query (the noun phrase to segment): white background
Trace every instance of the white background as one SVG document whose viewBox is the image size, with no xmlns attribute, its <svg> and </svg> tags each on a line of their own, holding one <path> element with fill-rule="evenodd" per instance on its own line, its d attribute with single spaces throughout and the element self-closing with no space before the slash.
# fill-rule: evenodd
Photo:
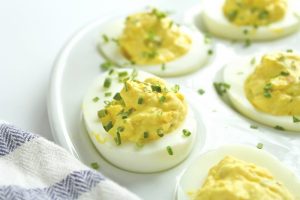
<svg viewBox="0 0 300 200">
<path fill-rule="evenodd" d="M 179 11 L 189 7 L 198 1 L 194 0 L 128 0 L 42 0 L 1 0 L 0 3 L 0 119 L 4 120 L 26 130 L 32 131 L 41 135 L 53 141 L 48 121 L 46 102 L 49 82 L 52 66 L 56 56 L 67 41 L 76 31 L 89 22 L 107 15 L 117 14 L 124 11 L 149 5 L 158 5 L 165 9 Z"/>
</svg>

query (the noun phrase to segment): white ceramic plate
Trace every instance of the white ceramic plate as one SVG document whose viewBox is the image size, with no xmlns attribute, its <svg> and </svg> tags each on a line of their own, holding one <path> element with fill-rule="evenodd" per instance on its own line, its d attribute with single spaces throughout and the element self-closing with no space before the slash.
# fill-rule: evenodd
<svg viewBox="0 0 300 200">
<path fill-rule="evenodd" d="M 198 154 L 228 143 L 241 143 L 255 146 L 259 142 L 264 143 L 264 148 L 278 158 L 300 177 L 300 138 L 294 134 L 278 131 L 256 123 L 239 114 L 225 101 L 219 98 L 213 88 L 212 83 L 219 80 L 221 69 L 225 63 L 236 57 L 237 54 L 250 54 L 271 49 L 295 49 L 299 51 L 300 32 L 286 38 L 272 42 L 252 44 L 249 48 L 244 48 L 242 44 L 217 39 L 212 61 L 206 66 L 191 74 L 180 77 L 166 79 L 172 83 L 180 84 L 195 112 L 198 123 L 198 140 L 189 158 L 176 167 L 164 172 L 149 174 L 138 174 L 125 171 L 115 167 L 104 160 L 97 152 L 89 138 L 82 121 L 81 112 L 81 103 L 88 87 L 95 78 L 101 71 L 99 66 L 104 60 L 97 51 L 97 43 L 101 26 L 106 19 L 102 19 L 88 25 L 75 34 L 62 50 L 57 59 L 52 74 L 48 99 L 48 110 L 50 123 L 55 141 L 87 165 L 93 162 L 98 162 L 100 166 L 100 172 L 147 200 L 149 199 L 166 200 L 174 198 L 174 194 L 177 177 Z M 206 92 L 202 95 L 196 93 L 200 87 Z M 250 124 L 257 124 L 259 129 L 251 129 Z"/>
</svg>

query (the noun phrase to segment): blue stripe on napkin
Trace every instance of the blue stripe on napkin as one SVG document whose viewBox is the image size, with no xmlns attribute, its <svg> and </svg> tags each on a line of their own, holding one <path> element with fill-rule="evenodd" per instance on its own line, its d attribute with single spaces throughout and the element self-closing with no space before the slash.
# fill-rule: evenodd
<svg viewBox="0 0 300 200">
<path fill-rule="evenodd" d="M 67 176 L 62 180 L 60 182 L 56 183 L 51 186 L 44 188 L 26 189 L 21 187 L 12 185 L 0 187 L 0 199 L 13 200 L 38 200 L 51 199 L 60 200 L 77 199 L 81 194 L 91 190 L 94 187 L 101 181 L 105 178 L 99 173 L 89 170 L 85 170 L 83 171 L 77 171 L 73 172 Z"/>
<path fill-rule="evenodd" d="M 23 131 L 12 126 L 7 124 L 0 124 L 0 156 L 3 156 L 10 153 L 23 144 L 37 137 L 36 135 Z"/>
</svg>

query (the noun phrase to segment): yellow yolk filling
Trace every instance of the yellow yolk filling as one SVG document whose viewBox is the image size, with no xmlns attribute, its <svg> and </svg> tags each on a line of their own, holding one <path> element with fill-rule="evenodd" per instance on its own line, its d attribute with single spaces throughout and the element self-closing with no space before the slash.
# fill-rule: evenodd
<svg viewBox="0 0 300 200">
<path fill-rule="evenodd" d="M 290 200 L 294 199 L 293 197 L 285 187 L 282 183 L 274 179 L 274 178 L 268 170 L 251 163 L 248 163 L 230 156 L 226 156 L 223 160 L 218 163 L 217 165 L 210 169 L 208 176 L 204 183 L 202 187 L 194 196 L 193 200 L 209 200 L 213 199 L 220 200 L 271 200 L 277 199 L 286 200 Z"/>
<path fill-rule="evenodd" d="M 277 115 L 300 115 L 300 56 L 296 54 L 292 53 L 275 53 L 273 54 L 268 54 L 262 57 L 261 62 L 256 68 L 255 70 L 248 78 L 245 82 L 244 87 L 245 92 L 246 96 L 253 106 L 259 110 L 270 114 Z"/>
<path fill-rule="evenodd" d="M 167 17 L 166 14 L 159 11 L 154 8 L 151 12 L 141 13 L 135 14 L 127 17 L 123 33 L 119 39 L 119 43 L 121 48 L 122 53 L 130 60 L 137 64 L 143 65 L 158 64 L 162 64 L 176 59 L 182 56 L 187 53 L 191 46 L 191 40 L 189 36 L 181 31 L 178 25 L 174 24 L 172 20 Z"/>
<path fill-rule="evenodd" d="M 114 100 L 107 105 L 105 109 L 105 116 L 100 119 L 105 128 L 110 123 L 108 133 L 116 138 L 119 137 L 122 141 L 130 141 L 138 144 L 142 144 L 146 142 L 156 140 L 173 131 L 184 121 L 187 111 L 187 106 L 183 95 L 177 91 L 168 89 L 163 81 L 163 80 L 155 78 L 148 78 L 143 82 L 132 80 L 126 81 L 124 87 L 121 91 L 119 100 Z"/>
<path fill-rule="evenodd" d="M 281 20 L 285 15 L 287 8 L 287 0 L 226 0 L 223 6 L 223 12 L 226 18 L 234 24 L 240 26 L 246 25 L 255 26 L 267 25 Z"/>
</svg>

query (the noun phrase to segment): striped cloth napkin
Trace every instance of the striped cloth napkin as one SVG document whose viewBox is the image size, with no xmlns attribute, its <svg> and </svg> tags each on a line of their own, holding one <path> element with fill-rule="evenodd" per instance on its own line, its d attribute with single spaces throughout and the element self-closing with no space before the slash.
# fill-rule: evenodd
<svg viewBox="0 0 300 200">
<path fill-rule="evenodd" d="M 23 131 L 8 124 L 0 122 L 0 199 L 15 200 L 34 200 L 61 199 L 65 200 L 70 199 L 88 199 L 111 200 L 140 200 L 137 196 L 105 177 L 96 171 L 84 165 L 69 154 L 66 150 L 43 138 L 31 133 Z"/>
</svg>

